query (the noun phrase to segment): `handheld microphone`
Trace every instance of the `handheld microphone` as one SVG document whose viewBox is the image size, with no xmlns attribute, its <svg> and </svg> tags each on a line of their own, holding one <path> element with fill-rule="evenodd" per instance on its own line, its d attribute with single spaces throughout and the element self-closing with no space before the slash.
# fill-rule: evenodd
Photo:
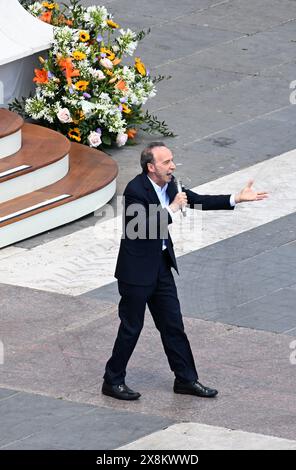
<svg viewBox="0 0 296 470">
<path fill-rule="evenodd" d="M 176 179 L 177 191 L 179 193 L 183 192 L 182 189 L 182 183 L 180 179 Z M 181 209 L 182 214 L 185 218 L 186 214 L 186 206 L 182 206 Z"/>
</svg>

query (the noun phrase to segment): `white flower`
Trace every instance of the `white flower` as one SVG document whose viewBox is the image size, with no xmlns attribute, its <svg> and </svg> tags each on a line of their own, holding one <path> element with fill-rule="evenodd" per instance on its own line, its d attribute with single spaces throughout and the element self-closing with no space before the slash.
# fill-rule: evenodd
<svg viewBox="0 0 296 470">
<path fill-rule="evenodd" d="M 125 133 L 120 133 L 122 134 L 118 134 L 116 139 L 116 143 L 118 147 L 124 146 L 126 143 L 128 139 L 128 135 Z"/>
<path fill-rule="evenodd" d="M 26 101 L 25 110 L 30 117 L 37 120 L 45 117 L 47 104 L 45 100 L 42 96 L 38 95 L 38 88 L 36 91 L 36 96 L 31 98 L 28 98 Z"/>
<path fill-rule="evenodd" d="M 138 43 L 136 42 L 131 42 L 131 43 L 127 45 L 125 49 L 125 53 L 131 56 L 133 55 L 137 47 Z"/>
<path fill-rule="evenodd" d="M 36 1 L 31 5 L 28 6 L 28 10 L 35 16 L 39 16 L 42 13 L 43 9 L 42 4 L 40 2 Z"/>
<path fill-rule="evenodd" d="M 122 53 L 125 53 L 132 56 L 134 52 L 137 47 L 138 43 L 136 40 L 136 33 L 135 33 L 129 29 L 126 30 L 120 29 L 119 33 L 122 35 L 115 39 L 116 40 L 119 46 Z"/>
<path fill-rule="evenodd" d="M 125 65 L 123 68 L 118 70 L 117 75 L 119 75 L 123 80 L 129 84 L 130 82 L 134 82 L 135 80 L 135 71 L 127 66 Z"/>
<path fill-rule="evenodd" d="M 68 123 L 72 122 L 72 117 L 71 119 L 70 110 L 69 112 L 68 108 L 61 108 L 57 114 L 58 119 L 63 123 Z"/>
<path fill-rule="evenodd" d="M 88 101 L 83 100 L 80 104 L 81 104 L 82 110 L 86 118 L 93 114 L 94 111 L 96 107 L 96 104 L 93 103 Z"/>
<path fill-rule="evenodd" d="M 111 100 L 110 96 L 106 93 L 102 92 L 100 95 L 100 101 L 104 101 L 108 103 L 112 101 Z"/>
<path fill-rule="evenodd" d="M 112 69 L 113 67 L 113 63 L 107 58 L 103 58 L 100 60 L 100 64 L 105 68 L 108 69 Z"/>
<path fill-rule="evenodd" d="M 97 147 L 102 143 L 101 138 L 101 133 L 96 131 L 91 131 L 88 137 L 88 140 L 91 147 Z"/>
<path fill-rule="evenodd" d="M 107 9 L 103 6 L 91 6 L 86 9 L 86 13 L 84 13 L 84 20 L 89 24 L 98 28 L 103 28 L 107 26 L 107 22 L 106 21 L 108 17 L 108 13 Z"/>
<path fill-rule="evenodd" d="M 105 79 L 106 77 L 105 75 L 101 70 L 91 69 L 90 72 L 92 76 L 96 78 L 100 81 Z"/>
</svg>

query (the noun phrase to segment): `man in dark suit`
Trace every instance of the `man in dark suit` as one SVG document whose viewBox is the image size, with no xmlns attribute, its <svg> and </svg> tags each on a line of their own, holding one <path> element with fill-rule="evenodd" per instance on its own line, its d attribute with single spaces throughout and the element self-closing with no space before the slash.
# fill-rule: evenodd
<svg viewBox="0 0 296 470">
<path fill-rule="evenodd" d="M 175 168 L 172 152 L 162 142 L 154 142 L 145 148 L 141 155 L 141 164 L 143 172 L 129 182 L 124 192 L 123 231 L 115 275 L 118 280 L 118 286 L 121 297 L 119 308 L 120 325 L 112 354 L 106 365 L 102 394 L 124 400 L 134 400 L 140 398 L 140 393 L 133 391 L 125 384 L 126 368 L 143 327 L 146 304 L 148 306 L 156 326 L 160 333 L 164 349 L 171 369 L 175 373 L 174 392 L 211 398 L 216 396 L 218 391 L 200 384 L 189 342 L 185 333 L 177 292 L 171 268 L 178 270 L 171 237 L 167 229 L 173 220 L 173 215 L 188 204 L 192 208 L 200 208 L 204 210 L 232 210 L 237 203 L 264 199 L 268 196 L 266 192 L 257 192 L 252 189 L 252 180 L 239 194 L 227 195 L 201 195 L 183 188 L 179 193 L 173 175 Z"/>
</svg>

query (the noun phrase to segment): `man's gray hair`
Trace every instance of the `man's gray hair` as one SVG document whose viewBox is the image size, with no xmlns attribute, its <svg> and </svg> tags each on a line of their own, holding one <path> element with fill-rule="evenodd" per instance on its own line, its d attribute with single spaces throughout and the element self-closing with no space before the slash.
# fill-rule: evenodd
<svg viewBox="0 0 296 470">
<path fill-rule="evenodd" d="M 153 153 L 153 149 L 157 147 L 166 147 L 166 145 L 162 142 L 152 142 L 146 147 L 144 149 L 141 154 L 141 156 L 140 163 L 144 173 L 148 174 L 148 169 L 147 164 L 149 163 L 153 163 L 154 159 Z"/>
</svg>

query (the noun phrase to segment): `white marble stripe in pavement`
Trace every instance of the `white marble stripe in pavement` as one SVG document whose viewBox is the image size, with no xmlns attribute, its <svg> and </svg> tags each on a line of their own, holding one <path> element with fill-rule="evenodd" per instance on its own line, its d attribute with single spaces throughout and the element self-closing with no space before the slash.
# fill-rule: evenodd
<svg viewBox="0 0 296 470">
<path fill-rule="evenodd" d="M 196 423 L 179 423 L 171 426 L 165 429 L 146 436 L 140 439 L 119 448 L 121 450 L 128 450 L 132 449 L 137 450 L 296 450 L 296 441 L 271 436 L 219 427 Z"/>
<path fill-rule="evenodd" d="M 13 245 L 3 249 L 0 249 L 0 263 L 1 261 L 1 260 L 10 256 L 14 256 L 13 255 L 22 253 L 28 250 L 24 249 L 24 248 L 15 247 Z"/>
<path fill-rule="evenodd" d="M 0 283 L 16 285 L 76 296 L 115 281 L 113 276 L 121 233 L 121 216 L 101 220 L 99 216 L 96 226 L 89 227 L 28 250 L 20 250 L 5 257 L 5 249 L 1 250 L 2 256 L 0 274 Z M 177 257 L 255 228 L 296 211 L 296 150 L 291 151 L 202 185 L 192 189 L 203 194 L 218 194 L 238 191 L 245 185 L 249 178 L 255 179 L 255 188 L 270 191 L 270 198 L 264 201 L 240 204 L 234 211 L 224 211 L 204 212 L 187 210 L 187 218 L 177 214 L 171 229 Z"/>
</svg>

